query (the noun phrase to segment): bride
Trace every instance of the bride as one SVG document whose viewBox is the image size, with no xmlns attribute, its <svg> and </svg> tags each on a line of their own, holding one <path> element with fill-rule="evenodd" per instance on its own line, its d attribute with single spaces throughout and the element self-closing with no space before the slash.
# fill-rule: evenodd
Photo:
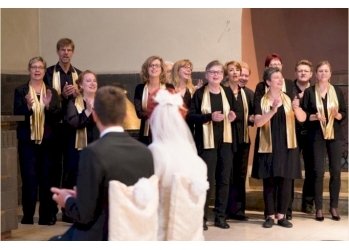
<svg viewBox="0 0 349 250">
<path fill-rule="evenodd" d="M 159 179 L 160 198 L 159 213 L 159 223 L 158 240 L 203 240 L 203 231 L 202 222 L 206 192 L 208 188 L 207 175 L 207 167 L 205 163 L 198 155 L 192 135 L 186 122 L 182 115 L 182 110 L 183 100 L 180 94 L 172 94 L 165 90 L 160 90 L 154 98 L 157 104 L 150 118 L 150 126 L 152 130 L 152 143 L 148 146 L 153 155 L 154 161 L 155 173 Z M 178 189 L 174 184 L 182 183 L 183 187 Z M 178 177 L 182 179 L 178 183 Z M 187 199 L 182 197 L 190 197 Z M 187 185 L 183 184 L 185 181 Z"/>
</svg>

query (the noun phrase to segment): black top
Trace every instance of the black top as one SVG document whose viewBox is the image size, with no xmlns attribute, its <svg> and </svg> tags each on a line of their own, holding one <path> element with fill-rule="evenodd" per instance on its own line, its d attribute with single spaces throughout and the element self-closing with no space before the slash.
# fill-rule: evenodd
<svg viewBox="0 0 349 250">
<path fill-rule="evenodd" d="M 73 84 L 72 71 L 73 73 L 75 68 L 77 74 L 79 75 L 82 71 L 76 68 L 71 65 L 67 73 L 63 70 L 59 64 L 58 62 L 56 65 L 53 65 L 47 68 L 45 75 L 43 81 L 44 79 L 45 84 L 50 87 L 53 88 L 53 76 L 54 70 L 56 67 L 56 71 L 60 72 L 60 76 L 61 94 L 63 91 L 64 86 L 67 82 L 69 84 Z M 65 119 L 64 118 L 67 106 L 67 99 L 65 99 L 63 95 L 61 95 L 61 106 L 62 108 L 61 119 Z M 68 99 L 73 99 L 72 95 Z"/>
<path fill-rule="evenodd" d="M 309 121 L 309 116 L 318 112 L 316 107 L 315 86 L 311 86 L 305 90 L 303 99 L 302 108 L 306 112 L 308 121 L 309 129 L 308 133 L 311 140 L 323 140 L 323 135 L 319 121 Z M 346 118 L 347 112 L 347 108 L 342 91 L 336 86 L 334 86 L 335 92 L 336 92 L 339 106 L 339 114 L 340 112 L 343 118 L 339 121 L 334 118 L 334 139 L 342 139 L 343 137 L 342 127 L 342 123 Z M 326 118 L 328 120 L 327 107 L 327 94 L 323 100 L 324 107 Z"/>
<path fill-rule="evenodd" d="M 271 126 L 272 144 L 272 153 L 258 153 L 259 141 L 259 136 L 260 128 L 257 129 L 255 149 L 252 171 L 252 177 L 260 179 L 263 179 L 271 177 L 281 177 L 289 179 L 295 179 L 302 178 L 301 172 L 299 152 L 298 147 L 294 149 L 287 149 L 286 122 L 286 117 L 284 107 L 280 106 L 270 121 Z M 262 114 L 260 102 L 255 103 L 255 114 Z"/>
<path fill-rule="evenodd" d="M 233 136 L 233 151 L 236 152 L 238 145 L 244 143 L 244 111 L 242 97 L 240 87 L 236 98 L 235 95 L 233 99 L 235 103 L 234 105 L 236 112 L 236 118 L 232 124 Z M 249 111 L 248 116 L 254 114 L 253 100 L 254 96 L 254 92 L 250 89 L 246 87 L 242 88 L 245 92 Z M 252 126 L 255 124 L 248 121 L 248 126 Z"/>
<path fill-rule="evenodd" d="M 75 139 L 76 131 L 77 129 L 86 128 L 87 136 L 87 143 L 91 143 L 99 138 L 99 131 L 93 119 L 92 114 L 88 117 L 86 115 L 84 111 L 84 110 L 79 114 L 77 110 L 75 105 L 75 101 L 71 98 L 68 102 L 67 110 L 65 118 L 66 123 L 69 125 L 68 128 L 67 132 L 70 136 L 67 137 L 72 139 L 74 142 L 74 146 L 75 144 Z M 84 100 L 84 105 L 86 108 L 86 103 Z"/>
<path fill-rule="evenodd" d="M 257 84 L 256 87 L 254 95 L 254 103 L 260 102 L 261 98 L 263 97 L 266 92 L 265 93 L 265 89 L 267 85 L 267 83 L 263 81 Z M 285 81 L 286 90 L 286 94 L 293 100 L 294 96 L 293 89 L 293 81 L 288 79 L 284 79 Z"/>
<path fill-rule="evenodd" d="M 196 143 L 197 149 L 199 153 L 203 150 L 203 124 L 212 120 L 212 113 L 206 114 L 201 114 L 201 107 L 205 86 L 208 84 L 206 84 L 200 88 L 194 93 L 191 103 L 190 109 L 188 114 L 188 118 L 189 122 L 195 123 L 194 134 L 194 138 Z M 211 103 L 211 108 L 212 112 L 219 110 L 222 111 L 223 109 L 221 94 L 214 94 L 210 93 Z M 228 101 L 230 106 L 230 110 L 233 110 L 235 113 L 235 107 L 233 106 L 232 93 L 230 89 L 226 87 L 222 86 L 222 87 L 225 92 Z M 214 132 L 215 144 L 218 138 L 222 138 L 223 134 L 219 135 L 215 132 L 218 131 L 218 126 L 222 127 L 220 130 L 223 131 L 223 126 L 223 122 L 219 123 L 213 123 L 214 128 Z"/>
<path fill-rule="evenodd" d="M 16 87 L 14 97 L 14 115 L 22 115 L 26 118 L 24 121 L 18 122 L 17 131 L 17 138 L 20 140 L 31 140 L 30 137 L 31 133 L 30 126 L 30 117 L 33 113 L 32 109 L 28 110 L 27 103 L 25 97 L 29 91 L 29 83 Z M 60 112 L 61 110 L 59 98 L 56 90 L 48 86 L 45 88 L 51 90 L 52 94 L 52 98 L 48 109 L 44 109 L 45 114 L 44 131 L 43 139 L 51 139 L 55 136 L 53 131 L 55 127 L 58 123 L 60 119 Z"/>
<path fill-rule="evenodd" d="M 141 120 L 140 128 L 139 133 L 139 140 L 148 145 L 151 143 L 151 130 L 149 130 L 149 134 L 148 136 L 144 136 L 145 124 L 146 120 L 150 117 L 147 117 L 151 114 L 152 110 L 155 106 L 155 104 L 147 107 L 148 109 L 147 111 L 143 111 L 142 106 L 142 98 L 145 84 L 143 83 L 142 83 L 137 85 L 135 89 L 134 100 L 134 105 L 137 117 Z M 166 83 L 165 85 L 166 89 L 173 89 L 173 85 L 171 84 Z"/>
</svg>

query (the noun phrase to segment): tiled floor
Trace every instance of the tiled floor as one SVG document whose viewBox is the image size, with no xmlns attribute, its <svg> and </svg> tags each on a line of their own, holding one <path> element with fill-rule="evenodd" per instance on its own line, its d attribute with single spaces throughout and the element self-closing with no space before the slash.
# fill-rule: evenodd
<svg viewBox="0 0 349 250">
<path fill-rule="evenodd" d="M 204 232 L 206 241 L 349 241 L 349 224 L 347 215 L 341 215 L 342 219 L 339 222 L 331 220 L 329 214 L 325 214 L 325 220 L 322 222 L 318 222 L 314 220 L 314 216 L 295 212 L 292 222 L 293 224 L 293 228 L 283 228 L 276 225 L 269 229 L 262 228 L 263 218 L 262 212 L 248 211 L 249 220 L 247 222 L 233 221 L 229 221 L 230 229 L 220 229 L 209 224 L 209 230 Z M 41 226 L 37 224 L 31 225 L 23 225 L 19 224 L 19 229 L 12 231 L 11 238 L 6 239 L 10 241 L 44 241 L 55 235 L 63 233 L 71 225 L 63 222 L 57 222 L 57 224 L 53 226 Z"/>
</svg>

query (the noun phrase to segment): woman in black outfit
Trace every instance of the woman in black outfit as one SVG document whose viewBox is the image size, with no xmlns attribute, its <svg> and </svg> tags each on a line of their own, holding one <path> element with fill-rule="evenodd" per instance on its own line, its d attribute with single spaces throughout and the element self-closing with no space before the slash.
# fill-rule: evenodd
<svg viewBox="0 0 349 250">
<path fill-rule="evenodd" d="M 263 97 L 255 103 L 255 124 L 258 128 L 256 138 L 256 147 L 252 171 L 252 177 L 260 179 L 263 179 L 263 192 L 265 207 L 266 220 L 262 227 L 269 228 L 274 225 L 274 218 L 277 219 L 277 224 L 283 227 L 291 228 L 292 224 L 287 220 L 285 215 L 287 210 L 290 199 L 292 180 L 298 178 L 302 178 L 301 174 L 299 152 L 297 145 L 295 126 L 295 118 L 301 122 L 306 119 L 306 114 L 299 106 L 299 100 L 292 101 L 282 90 L 283 78 L 279 68 L 265 68 L 263 79 L 268 84 L 269 89 Z"/>
<path fill-rule="evenodd" d="M 315 219 L 322 222 L 324 219 L 322 208 L 323 196 L 323 184 L 325 155 L 327 150 L 329 162 L 330 180 L 329 184 L 330 198 L 330 213 L 333 220 L 340 221 L 340 216 L 337 211 L 341 179 L 341 163 L 340 165 L 341 153 L 340 148 L 341 144 L 340 138 L 343 138 L 341 127 L 341 123 L 346 117 L 347 109 L 343 95 L 339 88 L 333 85 L 329 82 L 331 75 L 331 67 L 329 61 L 321 61 L 316 67 L 315 71 L 317 83 L 304 91 L 303 108 L 306 111 L 309 122 L 309 129 L 308 136 L 313 149 L 315 193 L 315 204 L 316 212 Z"/>
<path fill-rule="evenodd" d="M 146 59 L 142 66 L 140 75 L 142 83 L 138 84 L 135 89 L 134 100 L 134 104 L 136 113 L 138 118 L 141 119 L 141 123 L 139 133 L 139 141 L 147 145 L 151 144 L 151 132 L 149 124 L 149 118 L 156 104 L 153 98 L 156 94 L 160 88 L 165 89 L 166 87 L 166 73 L 165 66 L 164 62 L 162 58 L 158 56 L 151 56 Z"/>
<path fill-rule="evenodd" d="M 44 84 L 43 79 L 46 68 L 46 63 L 42 57 L 35 57 L 29 60 L 28 68 L 30 75 L 30 80 L 25 84 L 15 89 L 14 100 L 14 115 L 20 115 L 25 117 L 25 121 L 18 123 L 17 132 L 19 161 L 22 180 L 22 195 L 23 217 L 21 221 L 22 224 L 33 224 L 33 219 L 39 190 L 39 200 L 40 204 L 39 211 L 39 225 L 53 225 L 56 221 L 55 213 L 56 205 L 52 199 L 52 195 L 50 189 L 54 184 L 53 168 L 54 166 L 54 137 L 53 128 L 58 124 L 60 117 L 60 101 L 56 90 Z"/>
</svg>

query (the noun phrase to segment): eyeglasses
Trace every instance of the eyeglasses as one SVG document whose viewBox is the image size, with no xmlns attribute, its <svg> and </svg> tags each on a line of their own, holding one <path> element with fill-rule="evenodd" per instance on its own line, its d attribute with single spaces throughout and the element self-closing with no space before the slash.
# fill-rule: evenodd
<svg viewBox="0 0 349 250">
<path fill-rule="evenodd" d="M 43 70 L 46 68 L 42 66 L 31 66 L 30 68 L 34 70 Z"/>
<path fill-rule="evenodd" d="M 192 67 L 190 65 L 187 65 L 179 67 L 182 68 L 192 70 Z"/>
<path fill-rule="evenodd" d="M 149 68 L 159 68 L 162 66 L 159 64 L 151 64 L 150 63 Z"/>
<path fill-rule="evenodd" d="M 222 75 L 223 73 L 223 71 L 207 71 L 208 74 L 212 76 L 215 75 Z"/>
<path fill-rule="evenodd" d="M 277 67 L 283 65 L 280 63 L 273 63 L 268 65 L 270 66 L 268 67 Z"/>
</svg>

